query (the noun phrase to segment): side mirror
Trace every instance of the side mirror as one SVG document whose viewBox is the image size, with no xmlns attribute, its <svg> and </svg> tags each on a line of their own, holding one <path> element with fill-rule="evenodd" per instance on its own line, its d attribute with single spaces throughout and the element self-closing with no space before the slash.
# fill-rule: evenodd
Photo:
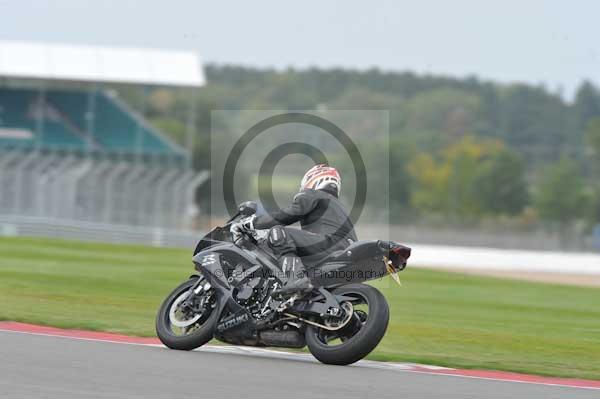
<svg viewBox="0 0 600 399">
<path fill-rule="evenodd" d="M 248 201 L 241 203 L 238 207 L 238 209 L 239 213 L 246 216 L 250 216 L 256 213 L 258 206 L 256 202 L 252 201 Z"/>
</svg>

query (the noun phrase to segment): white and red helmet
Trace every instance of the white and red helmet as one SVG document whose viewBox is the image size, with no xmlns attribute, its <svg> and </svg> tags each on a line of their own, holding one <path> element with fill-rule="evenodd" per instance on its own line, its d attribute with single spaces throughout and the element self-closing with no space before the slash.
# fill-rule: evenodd
<svg viewBox="0 0 600 399">
<path fill-rule="evenodd" d="M 325 188 L 333 184 L 339 193 L 341 186 L 341 179 L 340 175 L 336 169 L 325 164 L 318 164 L 307 171 L 302 179 L 300 186 L 300 190 L 312 189 L 317 190 Z"/>
</svg>

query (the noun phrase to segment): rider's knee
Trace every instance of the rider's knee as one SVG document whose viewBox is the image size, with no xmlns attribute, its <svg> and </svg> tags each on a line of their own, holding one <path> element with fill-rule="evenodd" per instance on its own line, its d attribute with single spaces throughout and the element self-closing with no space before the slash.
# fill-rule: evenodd
<svg viewBox="0 0 600 399">
<path fill-rule="evenodd" d="M 280 225 L 276 225 L 271 228 L 268 233 L 267 240 L 270 247 L 274 249 L 280 249 L 286 245 L 287 239 L 287 234 L 284 227 Z"/>
</svg>

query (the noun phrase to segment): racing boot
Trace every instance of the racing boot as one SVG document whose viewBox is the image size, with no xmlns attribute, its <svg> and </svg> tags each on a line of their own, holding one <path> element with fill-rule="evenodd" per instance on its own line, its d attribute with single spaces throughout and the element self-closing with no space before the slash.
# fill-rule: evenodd
<svg viewBox="0 0 600 399">
<path fill-rule="evenodd" d="M 274 295 L 281 295 L 286 296 L 291 294 L 311 291 L 314 287 L 311 282 L 306 272 L 306 270 L 300 258 L 294 255 L 289 255 L 287 256 L 283 256 L 280 260 L 280 266 L 286 277 L 286 282 L 281 288 L 273 292 Z"/>
</svg>

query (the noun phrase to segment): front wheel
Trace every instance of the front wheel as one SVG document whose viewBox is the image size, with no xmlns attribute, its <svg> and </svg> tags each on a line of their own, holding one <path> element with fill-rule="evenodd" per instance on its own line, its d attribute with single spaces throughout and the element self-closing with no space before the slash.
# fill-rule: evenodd
<svg viewBox="0 0 600 399">
<path fill-rule="evenodd" d="M 362 284 L 354 284 L 340 287 L 331 292 L 336 295 L 344 295 L 354 299 L 340 304 L 342 308 L 352 305 L 352 319 L 340 330 L 333 331 L 314 326 L 308 326 L 305 335 L 307 346 L 314 357 L 323 363 L 337 365 L 347 365 L 355 362 L 367 356 L 379 343 L 385 334 L 389 320 L 389 308 L 386 299 L 376 288 Z"/>
<path fill-rule="evenodd" d="M 197 278 L 193 278 L 177 286 L 164 301 L 159 309 L 156 320 L 156 332 L 161 342 L 171 349 L 184 350 L 192 350 L 205 344 L 212 339 L 217 320 L 218 299 L 213 289 L 203 290 L 197 294 L 192 293 L 192 289 L 197 282 Z"/>
</svg>

